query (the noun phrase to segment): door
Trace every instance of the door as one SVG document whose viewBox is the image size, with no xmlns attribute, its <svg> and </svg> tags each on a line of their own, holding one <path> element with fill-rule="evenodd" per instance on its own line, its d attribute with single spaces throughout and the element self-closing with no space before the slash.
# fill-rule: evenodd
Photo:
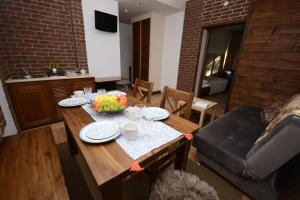
<svg viewBox="0 0 300 200">
<path fill-rule="evenodd" d="M 137 22 L 133 23 L 133 76 L 133 82 L 134 84 L 136 78 L 146 81 L 148 81 L 149 77 L 149 60 L 150 38 L 150 18 Z"/>
<path fill-rule="evenodd" d="M 134 85 L 136 78 L 140 78 L 140 55 L 141 57 L 140 44 L 141 40 L 140 37 L 140 22 L 136 22 L 132 24 L 133 28 L 133 62 L 132 77 L 133 77 L 132 82 Z"/>
<path fill-rule="evenodd" d="M 30 85 L 20 85 L 12 89 L 10 93 L 11 94 L 14 107 L 21 129 L 25 129 L 45 124 L 51 123 L 53 118 L 54 108 L 46 85 L 40 84 L 34 84 Z"/>
<path fill-rule="evenodd" d="M 142 21 L 141 22 L 141 61 L 141 67 L 140 65 L 141 70 L 140 79 L 146 81 L 148 81 L 149 77 L 149 57 L 150 39 L 150 19 L 146 19 Z"/>
</svg>

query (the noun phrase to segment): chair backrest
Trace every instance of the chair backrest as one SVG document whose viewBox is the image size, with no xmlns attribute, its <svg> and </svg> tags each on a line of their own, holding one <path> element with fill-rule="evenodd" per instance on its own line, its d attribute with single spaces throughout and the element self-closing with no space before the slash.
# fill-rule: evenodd
<svg viewBox="0 0 300 200">
<path fill-rule="evenodd" d="M 193 93 L 190 93 L 179 90 L 173 89 L 167 86 L 165 86 L 164 89 L 162 96 L 160 107 L 163 108 L 165 108 L 166 101 L 168 103 L 171 108 L 173 114 L 179 113 L 184 111 L 183 117 L 186 119 L 189 119 L 191 112 L 191 108 L 193 101 L 193 97 L 194 97 Z M 179 101 L 183 102 L 185 103 L 178 103 Z"/>
<path fill-rule="evenodd" d="M 147 103 L 151 103 L 152 93 L 154 83 L 153 82 L 149 82 L 138 79 L 136 79 L 134 87 L 133 96 L 134 97 L 144 101 L 147 97 Z"/>
</svg>

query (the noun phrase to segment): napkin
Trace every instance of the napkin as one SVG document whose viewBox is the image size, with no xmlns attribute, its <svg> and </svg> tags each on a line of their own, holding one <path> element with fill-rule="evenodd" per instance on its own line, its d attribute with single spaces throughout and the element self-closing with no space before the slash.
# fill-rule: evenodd
<svg viewBox="0 0 300 200">
<path fill-rule="evenodd" d="M 207 108 L 210 104 L 211 103 L 201 101 L 197 101 L 195 104 L 195 106 L 203 108 Z"/>
</svg>

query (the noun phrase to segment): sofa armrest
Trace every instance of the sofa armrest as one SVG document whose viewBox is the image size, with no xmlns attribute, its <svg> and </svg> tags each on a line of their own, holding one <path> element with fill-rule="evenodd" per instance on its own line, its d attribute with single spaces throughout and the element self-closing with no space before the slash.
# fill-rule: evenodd
<svg viewBox="0 0 300 200">
<path fill-rule="evenodd" d="M 266 177 L 279 168 L 288 161 L 300 152 L 300 117 L 296 115 L 290 115 L 276 125 L 269 135 L 259 142 L 253 146 L 249 152 L 248 152 L 246 160 L 245 175 L 251 176 L 252 178 L 261 179 Z"/>
</svg>

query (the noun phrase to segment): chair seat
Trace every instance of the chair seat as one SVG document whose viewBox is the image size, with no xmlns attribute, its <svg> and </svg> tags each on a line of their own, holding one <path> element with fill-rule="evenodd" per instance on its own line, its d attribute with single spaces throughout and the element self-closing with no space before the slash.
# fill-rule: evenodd
<svg viewBox="0 0 300 200">
<path fill-rule="evenodd" d="M 201 153 L 207 156 L 211 159 L 235 173 L 243 175 L 243 172 L 245 168 L 245 161 L 247 154 L 252 147 L 256 140 L 261 134 L 264 130 L 266 126 L 260 119 L 260 113 L 261 109 L 257 107 L 253 106 L 244 105 L 237 108 L 231 112 L 226 114 L 204 128 L 200 130 L 198 134 L 194 136 L 193 144 L 197 149 Z"/>
</svg>

